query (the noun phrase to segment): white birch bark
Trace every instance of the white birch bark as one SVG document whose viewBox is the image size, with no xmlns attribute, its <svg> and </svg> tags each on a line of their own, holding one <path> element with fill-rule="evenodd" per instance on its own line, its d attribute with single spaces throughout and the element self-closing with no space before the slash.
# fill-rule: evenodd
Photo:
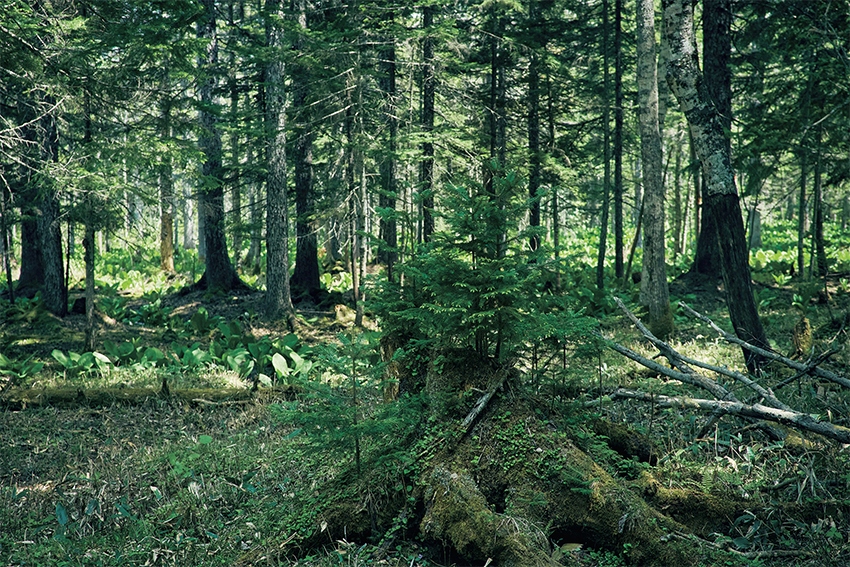
<svg viewBox="0 0 850 567">
<path fill-rule="evenodd" d="M 665 257 L 665 223 L 664 194 L 661 134 L 659 128 L 659 109 L 654 16 L 654 0 L 638 0 L 636 24 L 637 36 L 637 74 L 639 109 L 639 123 L 641 142 L 641 157 L 644 192 L 643 215 L 644 237 L 643 263 L 641 285 L 641 302 L 649 307 L 648 326 L 656 336 L 665 337 L 673 330 L 673 320 L 669 302 Z"/>
</svg>

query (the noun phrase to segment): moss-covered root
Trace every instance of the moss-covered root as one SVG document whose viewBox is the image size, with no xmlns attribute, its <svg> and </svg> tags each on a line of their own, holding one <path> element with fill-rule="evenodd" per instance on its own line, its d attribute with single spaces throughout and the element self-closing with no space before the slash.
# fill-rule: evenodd
<svg viewBox="0 0 850 567">
<path fill-rule="evenodd" d="M 426 513 L 420 525 L 423 534 L 449 543 L 461 554 L 471 559 L 492 558 L 499 565 L 510 567 L 528 567 L 550 565 L 558 565 L 551 558 L 547 537 L 528 521 L 496 513 L 490 510 L 485 499 L 466 470 L 453 472 L 439 465 L 432 472 L 426 493 Z"/>
</svg>

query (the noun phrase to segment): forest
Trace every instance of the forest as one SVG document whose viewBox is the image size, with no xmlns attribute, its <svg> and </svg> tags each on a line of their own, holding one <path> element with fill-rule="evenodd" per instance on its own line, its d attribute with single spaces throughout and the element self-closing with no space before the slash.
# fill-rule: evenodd
<svg viewBox="0 0 850 567">
<path fill-rule="evenodd" d="M 0 566 L 194 565 L 616 567 L 629 565 L 838 566 L 850 563 L 850 8 L 846 0 L 287 0 L 3 0 L 0 19 Z"/>
</svg>

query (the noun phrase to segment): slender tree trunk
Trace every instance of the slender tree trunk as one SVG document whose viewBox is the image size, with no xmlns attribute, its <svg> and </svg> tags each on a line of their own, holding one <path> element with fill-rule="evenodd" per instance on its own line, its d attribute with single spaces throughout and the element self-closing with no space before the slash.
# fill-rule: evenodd
<svg viewBox="0 0 850 567">
<path fill-rule="evenodd" d="M 609 9 L 609 0 L 603 0 L 602 5 L 603 30 L 602 35 L 603 67 L 603 86 L 602 99 L 603 117 L 603 160 L 604 164 L 603 183 L 603 194 L 600 227 L 600 235 L 596 271 L 596 285 L 599 290 L 604 290 L 604 274 L 608 232 L 609 218 L 611 178 L 610 110 L 609 42 L 610 38 Z"/>
<path fill-rule="evenodd" d="M 817 125 L 814 135 L 815 159 L 813 176 L 812 217 L 812 247 L 815 252 L 814 257 L 813 275 L 824 276 L 828 273 L 828 262 L 825 250 L 824 225 L 824 210 L 822 180 L 822 169 L 821 126 Z"/>
<path fill-rule="evenodd" d="M 423 14 L 423 21 L 422 26 L 424 33 L 422 44 L 423 54 L 421 124 L 423 135 L 420 180 L 420 190 L 422 213 L 422 228 L 419 240 L 424 243 L 430 241 L 434 228 L 434 220 L 432 212 L 434 207 L 433 193 L 434 173 L 434 146 L 432 138 L 435 121 L 435 95 L 436 85 L 434 51 L 434 39 L 432 32 L 436 7 L 429 3 L 422 8 Z"/>
<path fill-rule="evenodd" d="M 271 17 L 266 26 L 267 46 L 273 51 L 265 71 L 265 104 L 267 137 L 267 196 L 266 213 L 267 279 L 265 301 L 265 314 L 270 319 L 288 318 L 291 327 L 294 310 L 291 299 L 289 276 L 289 232 L 286 156 L 284 64 L 283 60 L 284 32 L 280 23 L 284 15 L 280 0 L 268 0 L 266 4 L 267 12 Z"/>
<path fill-rule="evenodd" d="M 233 128 L 229 138 L 231 154 L 232 182 L 230 186 L 230 202 L 231 230 L 233 245 L 233 255 L 232 264 L 236 270 L 241 264 L 242 240 L 243 235 L 242 208 L 242 181 L 243 177 L 241 173 L 239 129 Z M 230 78 L 230 112 L 233 120 L 237 119 L 239 107 L 239 91 L 236 76 Z M 237 72 L 232 69 L 233 74 Z"/>
<path fill-rule="evenodd" d="M 380 83 L 384 98 L 383 119 L 386 128 L 384 153 L 381 157 L 380 168 L 381 191 L 379 195 L 379 206 L 390 213 L 381 216 L 379 226 L 379 237 L 383 243 L 383 249 L 379 251 L 379 260 L 386 266 L 388 281 L 393 281 L 394 265 L 397 259 L 397 225 L 394 213 L 396 206 L 398 189 L 396 176 L 397 162 L 396 154 L 397 150 L 398 124 L 396 102 L 397 95 L 396 74 L 396 53 L 395 40 L 391 35 L 384 38 L 386 47 L 381 50 L 382 56 Z M 388 24 L 393 25 L 395 16 L 393 12 L 389 12 L 386 17 Z"/>
<path fill-rule="evenodd" d="M 9 302 L 15 304 L 15 290 L 12 277 L 12 264 L 14 256 L 12 249 L 13 238 L 10 238 L 8 222 L 8 212 L 9 196 L 8 187 L 0 188 L 0 247 L 2 247 L 2 260 L 7 287 Z"/>
<path fill-rule="evenodd" d="M 663 0 L 671 57 L 666 73 L 667 81 L 678 100 L 691 128 L 696 152 L 700 160 L 705 177 L 705 198 L 708 214 L 715 219 L 727 305 L 733 326 L 738 337 L 760 347 L 768 348 L 767 338 L 759 318 L 753 294 L 744 229 L 739 200 L 731 165 L 731 157 L 720 115 L 712 104 L 699 68 L 695 44 L 693 21 L 693 0 Z M 761 361 L 744 348 L 744 356 L 749 370 L 755 371 Z"/>
<path fill-rule="evenodd" d="M 643 263 L 641 286 L 642 302 L 649 307 L 648 327 L 658 337 L 665 337 L 673 331 L 673 319 L 670 307 L 666 272 L 665 251 L 665 222 L 662 148 L 658 117 L 658 84 L 655 51 L 654 0 L 638 0 L 636 24 L 637 32 L 637 72 L 639 111 L 640 116 L 641 158 L 643 174 L 644 197 L 642 220 L 644 234 Z"/>
<path fill-rule="evenodd" d="M 560 242 L 560 233 L 559 229 L 560 215 L 558 199 L 558 192 L 557 185 L 552 188 L 551 209 L 552 237 L 552 242 L 554 251 L 555 271 L 555 288 L 557 292 L 561 290 Z M 555 155 L 555 106 L 552 88 L 551 74 L 547 68 L 546 78 L 547 90 L 547 115 L 548 131 L 547 150 L 550 155 Z"/>
<path fill-rule="evenodd" d="M 96 252 L 95 231 L 92 225 L 87 223 L 85 227 L 85 234 L 83 242 L 84 250 L 85 278 L 85 310 L 86 320 L 84 344 L 84 350 L 88 352 L 96 351 L 96 345 L 97 327 L 94 315 L 95 281 L 95 264 Z"/>
<path fill-rule="evenodd" d="M 685 220 L 687 215 L 686 206 L 687 199 L 683 200 L 681 182 L 681 161 L 682 163 L 681 138 L 675 141 L 675 160 L 673 180 L 674 189 L 673 212 L 674 217 L 673 226 L 674 252 L 674 260 L 682 254 L 684 249 L 683 243 L 685 230 Z"/>
<path fill-rule="evenodd" d="M 86 190 L 83 197 L 83 204 L 87 212 L 84 222 L 84 240 L 85 292 L 85 313 L 86 319 L 84 343 L 84 350 L 91 352 L 96 349 L 97 323 L 94 316 L 95 286 L 96 233 L 99 223 L 97 219 L 97 197 L 88 181 L 84 179 L 83 186 Z M 86 168 L 92 156 L 93 131 L 90 86 L 86 84 L 83 95 L 83 111 L 84 133 L 82 143 Z"/>
<path fill-rule="evenodd" d="M 544 50 L 545 42 L 543 46 L 533 45 L 529 63 L 528 112 L 528 134 L 529 168 L 528 194 L 530 200 L 529 225 L 533 230 L 540 227 L 541 205 L 538 193 L 540 188 L 541 180 L 540 127 L 540 59 L 536 49 Z M 537 0 L 529 0 L 529 18 L 531 22 L 536 22 L 539 18 L 539 8 Z M 529 246 L 533 253 L 540 247 L 540 238 L 538 234 L 533 234 L 530 239 Z"/>
<path fill-rule="evenodd" d="M 806 147 L 801 147 L 800 152 L 800 184 L 798 208 L 797 239 L 797 272 L 802 280 L 805 276 L 805 236 L 807 225 L 807 212 L 806 207 L 807 197 L 808 153 Z"/>
<path fill-rule="evenodd" d="M 160 271 L 171 273 L 175 272 L 174 259 L 174 196 L 172 163 L 169 145 L 172 134 L 171 119 L 171 106 L 167 87 L 163 91 L 163 99 L 160 104 L 160 117 L 161 123 L 160 137 L 165 149 L 161 156 L 159 176 L 160 198 Z"/>
<path fill-rule="evenodd" d="M 181 196 L 183 217 L 182 245 L 185 250 L 194 250 L 196 245 L 195 236 L 195 219 L 194 200 L 191 194 L 189 187 L 184 186 Z"/>
<path fill-rule="evenodd" d="M 623 215 L 623 176 L 622 172 L 623 146 L 623 118 L 624 108 L 622 77 L 623 72 L 622 55 L 622 20 L 623 0 L 615 0 L 614 44 L 615 62 L 614 91 L 615 89 L 614 114 L 615 125 L 614 136 L 614 228 L 615 250 L 615 277 L 621 281 L 624 276 L 624 238 Z"/>
</svg>

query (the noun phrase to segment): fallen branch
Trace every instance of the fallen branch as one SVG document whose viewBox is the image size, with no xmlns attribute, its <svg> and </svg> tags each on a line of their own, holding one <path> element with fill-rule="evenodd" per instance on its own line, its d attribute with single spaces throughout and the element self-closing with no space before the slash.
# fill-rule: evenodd
<svg viewBox="0 0 850 567">
<path fill-rule="evenodd" d="M 654 371 L 673 379 L 699 387 L 709 392 L 718 399 L 733 401 L 737 401 L 734 395 L 714 380 L 697 374 L 691 374 L 673 369 L 660 364 L 641 355 L 630 349 L 612 341 L 608 341 L 608 347 L 617 352 Z"/>
<path fill-rule="evenodd" d="M 850 443 L 850 429 L 827 422 L 823 422 L 811 415 L 791 410 L 783 410 L 759 404 L 750 405 L 736 401 L 714 400 L 656 395 L 630 389 L 618 388 L 609 397 L 614 400 L 619 398 L 632 399 L 653 403 L 656 407 L 685 409 L 689 408 L 769 421 L 780 423 L 796 428 L 806 430 L 843 443 Z"/>
<path fill-rule="evenodd" d="M 718 326 L 709 318 L 701 314 L 694 310 L 685 303 L 680 301 L 679 305 L 694 317 L 706 323 L 710 326 L 728 342 L 741 346 L 767 359 L 779 362 L 801 372 L 825 379 L 834 383 L 841 385 L 846 388 L 850 388 L 850 380 L 833 372 L 822 368 L 816 365 L 807 365 L 783 356 L 775 352 L 766 350 L 748 343 L 725 331 Z"/>
<path fill-rule="evenodd" d="M 615 297 L 616 303 L 647 339 L 665 356 L 672 366 L 676 367 L 687 374 L 700 377 L 703 381 L 713 380 L 707 377 L 701 376 L 688 365 L 691 365 L 729 377 L 745 385 L 767 401 L 773 406 L 782 409 L 791 411 L 792 409 L 775 397 L 773 393 L 742 373 L 706 363 L 681 355 L 666 342 L 655 337 L 634 314 L 630 312 L 619 298 Z M 725 399 L 736 402 L 736 397 L 729 392 L 724 398 L 711 391 L 720 399 Z"/>
<path fill-rule="evenodd" d="M 461 426 L 466 432 L 469 427 L 485 408 L 495 393 L 502 385 L 508 377 L 509 372 L 505 371 L 501 371 L 492 381 L 490 386 L 483 396 L 481 396 L 472 409 L 462 422 Z"/>
</svg>

